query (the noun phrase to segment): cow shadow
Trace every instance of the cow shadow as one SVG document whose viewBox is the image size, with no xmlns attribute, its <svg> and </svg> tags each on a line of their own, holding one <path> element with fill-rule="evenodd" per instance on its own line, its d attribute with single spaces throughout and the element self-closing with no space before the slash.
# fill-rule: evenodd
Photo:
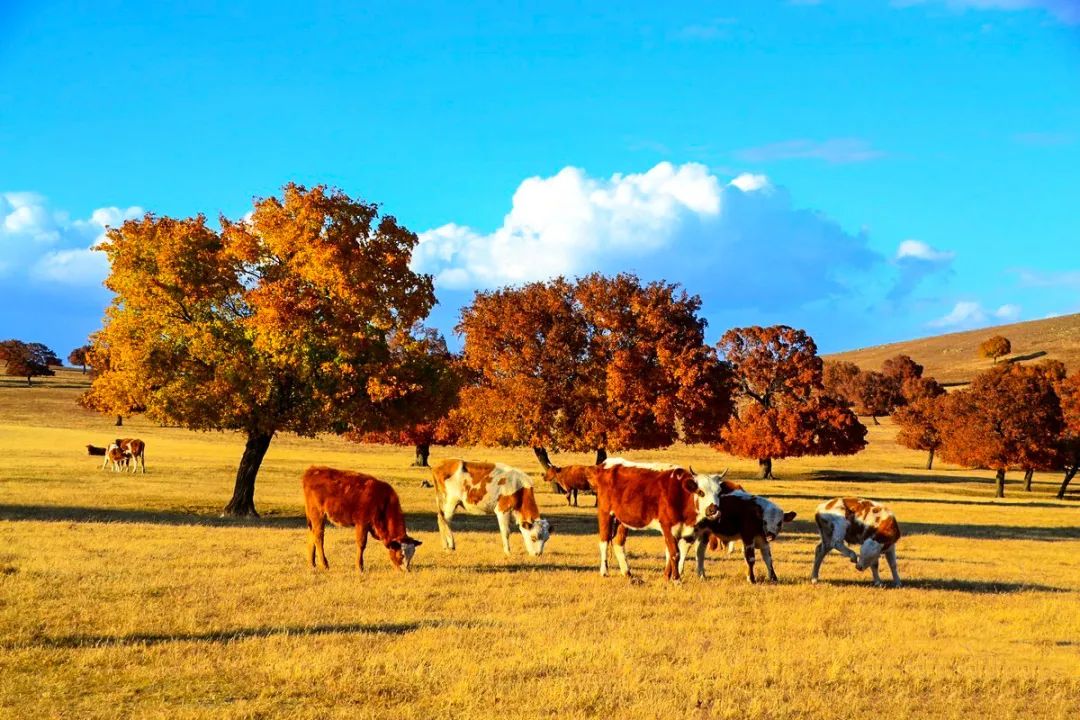
<svg viewBox="0 0 1080 720">
<path fill-rule="evenodd" d="M 193 633 L 134 633 L 123 636 L 83 634 L 35 637 L 25 642 L 8 643 L 0 647 L 10 650 L 26 648 L 73 649 L 115 647 L 150 646 L 190 642 L 194 643 L 225 644 L 252 638 L 267 638 L 280 636 L 295 637 L 306 637 L 328 635 L 404 635 L 428 627 L 435 627 L 442 623 L 423 622 L 406 622 L 402 623 L 352 623 L 299 626 L 241 628 Z"/>
<path fill-rule="evenodd" d="M 1013 594 L 1029 592 L 1068 593 L 1069 589 L 1035 583 L 968 580 L 947 578 L 904 578 L 900 589 L 937 590 L 970 594 L 985 594 L 990 595 Z M 827 586 L 858 587 L 873 587 L 872 583 L 865 579 L 845 578 L 819 580 L 819 584 Z M 888 573 L 884 572 L 881 579 L 886 583 L 881 589 L 894 590 L 889 583 Z"/>
<path fill-rule="evenodd" d="M 559 572 L 598 573 L 598 565 L 570 564 L 560 564 L 552 562 L 530 562 L 526 560 L 512 563 L 483 565 L 479 564 L 475 565 L 460 566 L 456 569 L 478 574 L 496 575 L 501 574 L 524 574 L 538 572 Z"/>
</svg>

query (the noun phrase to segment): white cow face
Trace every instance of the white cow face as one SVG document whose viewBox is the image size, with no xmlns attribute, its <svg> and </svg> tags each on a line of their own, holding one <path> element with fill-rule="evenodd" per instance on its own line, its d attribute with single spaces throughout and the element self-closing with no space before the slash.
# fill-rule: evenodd
<svg viewBox="0 0 1080 720">
<path fill-rule="evenodd" d="M 717 474 L 697 474 L 690 468 L 696 486 L 695 505 L 699 521 L 706 518 L 715 520 L 719 515 L 720 498 L 722 494 L 722 483 L 727 471 Z"/>
<path fill-rule="evenodd" d="M 392 541 L 386 545 L 390 553 L 390 558 L 395 567 L 403 571 L 408 572 L 410 567 L 411 561 L 416 551 L 416 547 L 422 544 L 421 541 L 412 538 L 406 535 L 401 541 Z"/>
<path fill-rule="evenodd" d="M 856 564 L 857 570 L 862 571 L 867 569 L 874 565 L 879 559 L 884 547 L 882 543 L 870 538 L 861 545 L 859 555 Z"/>
<path fill-rule="evenodd" d="M 535 556 L 539 556 L 543 554 L 544 547 L 550 536 L 553 527 L 548 520 L 542 518 L 532 522 L 525 522 L 520 524 L 519 529 L 522 535 L 526 551 L 530 555 Z"/>
<path fill-rule="evenodd" d="M 758 497 L 757 501 L 762 510 L 762 531 L 765 538 L 768 542 L 772 541 L 779 535 L 784 523 L 793 521 L 796 516 L 795 511 L 785 513 L 779 506 L 772 502 L 763 498 Z"/>
</svg>

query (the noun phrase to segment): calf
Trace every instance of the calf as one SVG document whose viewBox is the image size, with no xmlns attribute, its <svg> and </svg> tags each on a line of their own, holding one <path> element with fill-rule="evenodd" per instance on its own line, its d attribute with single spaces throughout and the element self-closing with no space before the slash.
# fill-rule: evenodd
<svg viewBox="0 0 1080 720">
<path fill-rule="evenodd" d="M 496 515 L 505 554 L 510 555 L 510 519 L 515 521 L 522 536 L 527 553 L 536 557 L 542 554 L 553 527 L 547 520 L 540 517 L 531 479 L 525 472 L 504 464 L 448 459 L 431 468 L 436 492 L 438 526 L 446 549 L 454 550 L 456 546 L 450 525 L 453 515 L 459 506 L 472 513 L 492 514 Z"/>
<path fill-rule="evenodd" d="M 900 536 L 899 526 L 893 513 L 883 506 L 875 502 L 859 498 L 843 497 L 830 500 L 817 506 L 815 518 L 822 540 L 816 547 L 811 582 L 817 583 L 820 567 L 825 557 L 831 550 L 835 549 L 850 559 L 859 571 L 871 568 L 874 585 L 881 585 L 878 566 L 881 554 L 884 553 L 891 572 L 894 586 L 900 587 L 901 581 L 898 571 L 895 546 Z M 861 546 L 858 555 L 848 548 L 844 543 Z"/>
<path fill-rule="evenodd" d="M 742 540 L 749 582 L 756 583 L 754 570 L 755 550 L 759 551 L 768 571 L 768 579 L 774 582 L 778 579 L 773 566 L 771 551 L 771 543 L 779 534 L 785 522 L 791 522 L 796 516 L 795 511 L 785 512 L 774 503 L 764 498 L 746 492 L 740 487 L 736 486 L 721 497 L 719 505 L 719 517 L 704 523 L 705 534 L 713 535 L 706 544 L 703 538 L 697 548 L 697 572 L 700 577 L 704 577 L 704 562 L 706 547 L 715 547 L 720 542 L 729 543 L 729 553 L 735 540 Z"/>
<path fill-rule="evenodd" d="M 141 439 L 133 438 L 123 438 L 114 440 L 113 445 L 117 446 L 123 451 L 130 456 L 131 466 L 131 472 L 135 473 L 140 466 L 143 474 L 146 472 L 145 463 L 145 444 Z"/>
<path fill-rule="evenodd" d="M 130 461 L 131 456 L 116 445 L 110 445 L 105 454 L 105 458 L 101 469 L 105 469 L 111 462 L 113 472 L 120 472 L 122 468 L 126 468 Z"/>
<path fill-rule="evenodd" d="M 683 468 L 660 470 L 615 463 L 605 465 L 596 473 L 597 508 L 601 575 L 607 575 L 607 552 L 610 541 L 614 540 L 615 552 L 623 576 L 631 576 L 624 548 L 628 529 L 657 529 L 661 531 L 665 544 L 665 579 L 678 582 L 681 578 L 681 568 L 690 544 L 697 540 L 699 523 L 717 517 L 722 476 L 697 475 Z"/>
<path fill-rule="evenodd" d="M 330 569 L 324 550 L 325 521 L 327 517 L 336 525 L 355 528 L 357 547 L 356 567 L 359 572 L 364 572 L 364 554 L 369 534 L 388 548 L 391 563 L 400 570 L 408 571 L 417 546 L 423 543 L 408 536 L 398 495 L 391 485 L 366 474 L 312 465 L 304 473 L 302 478 L 307 524 L 309 530 L 307 552 L 309 563 L 314 569 L 317 555 L 321 568 Z"/>
<path fill-rule="evenodd" d="M 595 493 L 595 477 L 599 466 L 577 465 L 571 465 L 560 468 L 549 464 L 545 471 L 544 480 L 550 483 L 555 483 L 565 491 L 568 506 L 572 504 L 577 507 L 578 492 Z"/>
</svg>

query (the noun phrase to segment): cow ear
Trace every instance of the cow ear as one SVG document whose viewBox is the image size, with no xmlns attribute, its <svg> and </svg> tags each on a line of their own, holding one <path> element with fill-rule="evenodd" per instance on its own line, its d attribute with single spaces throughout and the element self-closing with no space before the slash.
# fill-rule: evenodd
<svg viewBox="0 0 1080 720">
<path fill-rule="evenodd" d="M 523 522 L 521 525 L 522 528 L 526 530 L 531 530 L 533 526 L 533 522 Z"/>
<path fill-rule="evenodd" d="M 795 511 L 791 511 L 784 513 L 783 518 L 784 522 L 790 522 L 794 520 L 797 514 Z"/>
<path fill-rule="evenodd" d="M 406 544 L 410 544 L 414 546 L 418 546 L 422 545 L 422 542 L 411 537 L 407 535 L 403 538 L 402 542 Z"/>
<path fill-rule="evenodd" d="M 386 544 L 386 546 L 389 550 L 396 551 L 401 549 L 401 543 L 397 539 Z"/>
<path fill-rule="evenodd" d="M 555 526 L 554 524 L 549 522 L 547 528 L 547 530 L 549 534 L 553 532 L 554 532 Z"/>
<path fill-rule="evenodd" d="M 684 478 L 683 482 L 683 486 L 686 491 L 692 493 L 700 494 L 700 490 L 696 481 L 692 475 Z"/>
</svg>

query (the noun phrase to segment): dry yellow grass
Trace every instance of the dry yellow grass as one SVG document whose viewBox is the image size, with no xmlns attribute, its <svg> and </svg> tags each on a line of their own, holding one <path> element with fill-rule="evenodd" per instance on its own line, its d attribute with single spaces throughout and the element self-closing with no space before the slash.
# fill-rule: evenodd
<svg viewBox="0 0 1080 720">
<path fill-rule="evenodd" d="M 545 491 L 539 501 L 557 529 L 542 559 L 525 558 L 516 536 L 514 558 L 503 558 L 493 518 L 456 517 L 459 548 L 453 555 L 439 549 L 431 490 L 419 487 L 426 472 L 409 468 L 410 449 L 350 445 L 335 439 L 277 438 L 267 456 L 256 495 L 264 519 L 242 523 L 219 519 L 243 442 L 235 436 L 154 427 L 135 417 L 122 430 L 147 440 L 147 476 L 102 472 L 82 447 L 117 435 L 112 423 L 73 406 L 82 376 L 66 372 L 33 389 L 0 382 L 0 715 L 8 717 L 394 717 L 797 717 L 1076 717 L 1080 702 L 1080 508 L 1052 499 L 1056 476 L 1038 476 L 1031 496 L 1011 484 L 1007 501 L 993 501 L 989 475 L 948 467 L 926 474 L 922 455 L 893 446 L 889 424 L 871 428 L 872 445 L 861 456 L 777 462 L 777 481 L 754 481 L 753 466 L 696 446 L 639 456 L 692 462 L 698 470 L 731 465 L 738 480 L 800 514 L 774 548 L 780 584 L 748 586 L 740 557 L 709 556 L 710 579 L 668 586 L 661 579 L 662 546 L 658 535 L 633 534 L 628 547 L 643 583 L 598 577 L 591 497 L 577 510 Z M 382 547 L 369 545 L 369 573 L 354 574 L 352 531 L 328 530 L 329 574 L 306 569 L 298 476 L 312 462 L 362 469 L 394 483 L 403 499 L 411 533 L 423 541 L 410 576 L 393 573 Z M 835 554 L 826 561 L 821 586 L 807 583 L 815 540 L 810 519 L 820 498 L 856 493 L 884 501 L 896 511 L 905 534 L 899 552 L 904 589 L 876 589 Z M 465 450 L 466 455 L 512 462 L 537 474 L 530 451 Z"/>
<path fill-rule="evenodd" d="M 1080 369 L 1080 313 L 1065 316 L 934 336 L 925 338 L 858 349 L 826 356 L 830 360 L 848 360 L 867 370 L 878 370 L 885 360 L 898 354 L 906 354 L 925 366 L 926 374 L 946 383 L 967 383 L 976 374 L 992 366 L 992 360 L 979 358 L 978 347 L 985 339 L 997 334 L 1003 335 L 1011 341 L 1012 351 L 1003 361 L 1028 362 L 1055 359 L 1065 363 L 1070 372 Z"/>
</svg>

